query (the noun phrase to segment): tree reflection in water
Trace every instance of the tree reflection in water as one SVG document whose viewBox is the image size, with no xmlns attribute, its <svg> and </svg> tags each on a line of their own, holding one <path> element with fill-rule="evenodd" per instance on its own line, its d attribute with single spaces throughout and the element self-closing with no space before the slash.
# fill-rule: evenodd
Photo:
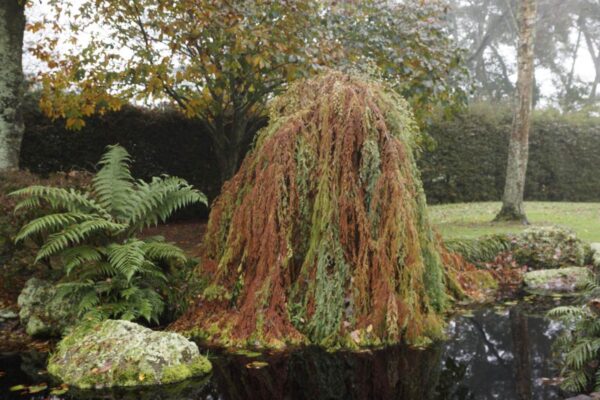
<svg viewBox="0 0 600 400">
<path fill-rule="evenodd" d="M 269 365 L 260 369 L 245 368 L 253 360 L 243 357 L 224 357 L 217 360 L 213 383 L 215 391 L 227 400 L 250 399 L 279 399 L 302 400 L 329 399 L 409 399 L 441 400 L 500 399 L 531 400 L 560 398 L 557 388 L 543 385 L 540 378 L 554 376 L 556 372 L 550 362 L 552 339 L 558 334 L 559 326 L 543 317 L 543 311 L 536 314 L 517 306 L 497 314 L 493 309 L 479 309 L 472 316 L 455 318 L 449 328 L 449 341 L 424 350 L 415 350 L 399 347 L 361 353 L 328 353 L 317 348 L 304 349 L 285 356 L 281 355 L 268 358 Z"/>
</svg>

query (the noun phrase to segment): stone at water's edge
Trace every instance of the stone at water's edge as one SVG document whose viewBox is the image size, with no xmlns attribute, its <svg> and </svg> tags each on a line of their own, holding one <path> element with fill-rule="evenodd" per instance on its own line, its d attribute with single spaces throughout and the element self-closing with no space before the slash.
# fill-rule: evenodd
<svg viewBox="0 0 600 400">
<path fill-rule="evenodd" d="M 6 320 L 13 319 L 17 318 L 18 316 L 15 312 L 10 309 L 8 309 L 0 308 L 0 322 L 2 322 Z"/>
<path fill-rule="evenodd" d="M 122 386 L 134 386 L 164 384 L 181 381 L 191 377 L 209 374 L 212 368 L 209 361 L 200 354 L 197 345 L 176 333 L 155 331 L 131 322 L 120 320 L 107 320 L 103 322 L 76 328 L 58 344 L 56 352 L 49 359 L 48 372 L 69 385 L 83 389 Z"/>
<path fill-rule="evenodd" d="M 56 298 L 56 288 L 49 282 L 35 278 L 31 278 L 26 283 L 24 288 L 18 298 L 19 316 L 22 324 L 25 328 L 28 335 L 33 336 L 62 336 L 67 328 L 73 324 L 76 320 L 72 305 L 67 301 Z"/>
<path fill-rule="evenodd" d="M 600 267 L 600 243 L 591 243 L 590 246 L 592 253 L 592 262 L 595 267 Z"/>
<path fill-rule="evenodd" d="M 590 270 L 585 267 L 565 267 L 567 268 L 547 269 L 528 272 L 524 274 L 524 281 L 525 289 L 535 294 L 548 295 L 555 293 L 570 293 L 579 291 L 585 288 L 592 276 Z"/>
</svg>

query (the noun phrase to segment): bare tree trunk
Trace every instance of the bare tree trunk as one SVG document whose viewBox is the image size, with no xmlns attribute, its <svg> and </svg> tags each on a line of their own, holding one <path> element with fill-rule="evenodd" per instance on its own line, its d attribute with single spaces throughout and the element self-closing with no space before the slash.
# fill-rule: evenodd
<svg viewBox="0 0 600 400">
<path fill-rule="evenodd" d="M 25 25 L 24 0 L 0 0 L 0 171 L 4 171 L 18 168 L 19 156 L 24 127 L 21 109 L 24 87 L 22 60 L 23 38 Z"/>
<path fill-rule="evenodd" d="M 528 160 L 529 134 L 530 129 L 534 78 L 534 46 L 536 11 L 537 5 L 535 0 L 521 0 L 519 20 L 518 54 L 518 70 L 517 87 L 511 136 L 509 142 L 507 167 L 502 209 L 496 217 L 496 221 L 504 220 L 521 221 L 527 224 L 527 219 L 523 207 L 524 186 Z"/>
</svg>

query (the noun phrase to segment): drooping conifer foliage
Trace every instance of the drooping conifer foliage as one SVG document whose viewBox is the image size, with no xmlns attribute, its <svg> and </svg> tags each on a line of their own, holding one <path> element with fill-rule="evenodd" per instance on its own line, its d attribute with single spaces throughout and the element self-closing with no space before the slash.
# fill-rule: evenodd
<svg viewBox="0 0 600 400">
<path fill-rule="evenodd" d="M 429 225 L 425 199 L 414 158 L 418 132 L 406 101 L 380 84 L 336 72 L 329 72 L 310 80 L 293 85 L 287 93 L 271 102 L 270 124 L 259 133 L 253 149 L 244 161 L 240 170 L 224 187 L 213 208 L 203 244 L 204 256 L 200 271 L 212 275 L 212 283 L 197 302 L 173 327 L 214 344 L 235 345 L 281 346 L 285 343 L 310 343 L 349 347 L 400 342 L 419 343 L 442 335 L 443 317 L 451 296 L 459 296 L 472 289 L 475 281 L 469 278 L 460 257 L 446 252 Z"/>
</svg>

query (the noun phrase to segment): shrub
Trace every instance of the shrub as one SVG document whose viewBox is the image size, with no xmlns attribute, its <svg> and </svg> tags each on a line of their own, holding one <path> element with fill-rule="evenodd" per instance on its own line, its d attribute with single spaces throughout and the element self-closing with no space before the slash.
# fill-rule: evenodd
<svg viewBox="0 0 600 400">
<path fill-rule="evenodd" d="M 130 320 L 143 318 L 149 321 L 157 321 L 164 308 L 164 300 L 160 293 L 166 290 L 167 279 L 163 266 L 175 263 L 185 263 L 187 259 L 182 250 L 158 237 L 140 239 L 135 236 L 142 228 L 165 220 L 175 211 L 185 206 L 196 203 L 206 203 L 206 198 L 183 180 L 173 177 L 153 178 L 151 182 L 134 181 L 130 172 L 130 156 L 121 146 L 110 146 L 100 162 L 101 168 L 93 178 L 91 190 L 87 191 L 36 185 L 15 191 L 11 194 L 20 199 L 14 211 L 35 211 L 47 207 L 53 212 L 33 219 L 23 227 L 14 239 L 19 242 L 29 238 L 41 238 L 42 244 L 37 254 L 36 261 L 59 259 L 66 275 L 58 289 L 61 296 L 68 296 L 77 307 L 80 314 L 92 311 L 100 317 L 112 317 Z"/>
<path fill-rule="evenodd" d="M 444 242 L 448 250 L 459 254 L 466 260 L 474 264 L 479 264 L 491 262 L 501 253 L 511 250 L 511 238 L 506 235 L 490 235 L 477 238 L 455 239 L 447 240 Z"/>
<path fill-rule="evenodd" d="M 549 268 L 557 268 L 565 266 L 584 265 L 585 249 L 583 242 L 577 238 L 574 232 L 567 229 L 556 227 L 536 227 L 527 229 L 519 235 L 517 235 L 513 241 L 513 250 L 516 261 L 520 264 L 525 265 L 532 269 Z"/>
</svg>

